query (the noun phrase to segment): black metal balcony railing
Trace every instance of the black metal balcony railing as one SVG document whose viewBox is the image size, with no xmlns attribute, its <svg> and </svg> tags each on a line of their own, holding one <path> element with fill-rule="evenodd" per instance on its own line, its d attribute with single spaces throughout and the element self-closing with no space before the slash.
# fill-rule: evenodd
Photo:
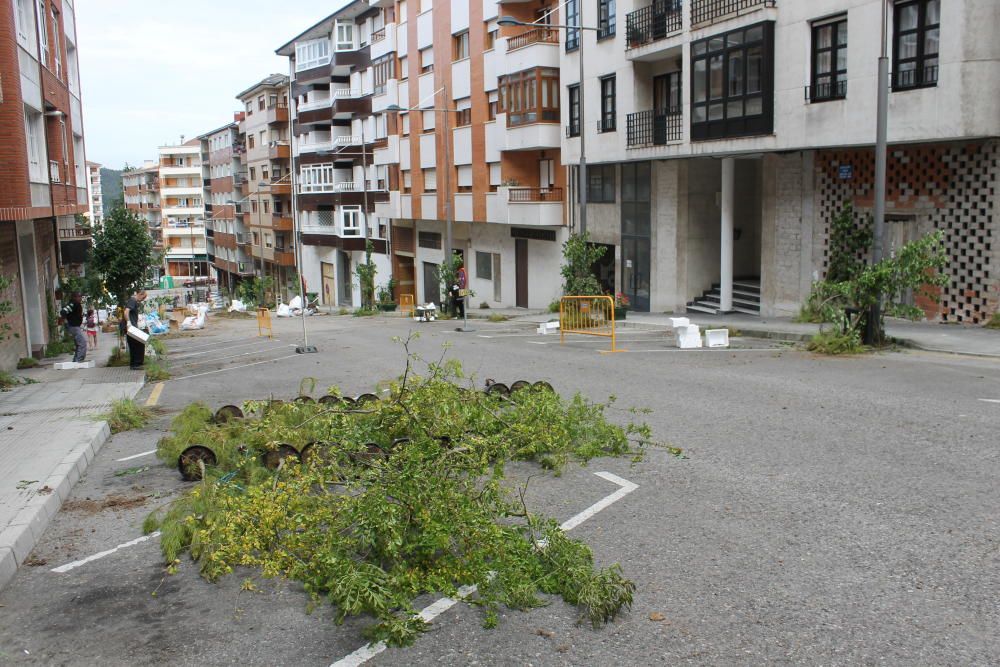
<svg viewBox="0 0 1000 667">
<path fill-rule="evenodd" d="M 627 114 L 626 145 L 630 148 L 663 145 L 673 141 L 678 141 L 682 140 L 683 122 L 682 111 L 678 108 L 667 110 L 663 112 L 650 110 Z"/>
<path fill-rule="evenodd" d="M 819 102 L 846 98 L 846 80 L 840 80 L 832 83 L 827 83 L 813 84 L 805 87 L 805 99 L 809 102 Z"/>
<path fill-rule="evenodd" d="M 561 202 L 563 198 L 562 195 L 562 188 L 551 187 L 547 188 L 537 188 L 517 187 L 509 189 L 508 201 L 512 203 L 555 202 Z"/>
<path fill-rule="evenodd" d="M 776 6 L 776 0 L 692 0 L 691 9 L 691 25 L 695 27 L 705 24 L 710 24 L 731 15 L 767 7 L 772 7 Z"/>
<path fill-rule="evenodd" d="M 603 133 L 616 131 L 616 116 L 609 116 L 611 117 L 602 118 L 597 121 L 597 133 Z"/>
<path fill-rule="evenodd" d="M 634 48 L 665 38 L 669 35 L 682 29 L 682 0 L 655 0 L 652 4 L 629 13 L 626 17 L 626 48 Z"/>
<path fill-rule="evenodd" d="M 894 90 L 899 90 L 936 85 L 938 78 L 938 65 L 929 65 L 919 69 L 904 70 L 892 73 L 892 86 Z"/>
</svg>

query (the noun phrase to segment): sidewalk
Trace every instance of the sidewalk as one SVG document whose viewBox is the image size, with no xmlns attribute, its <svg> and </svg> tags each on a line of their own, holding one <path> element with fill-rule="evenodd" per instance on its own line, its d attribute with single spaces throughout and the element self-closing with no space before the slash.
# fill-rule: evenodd
<svg viewBox="0 0 1000 667">
<path fill-rule="evenodd" d="M 887 334 L 906 347 L 928 351 L 995 358 L 1000 359 L 1000 331 L 987 329 L 983 327 L 941 324 L 890 319 L 886 326 Z M 794 322 L 789 317 L 757 317 L 745 314 L 713 315 L 698 313 L 674 315 L 629 311 L 626 319 L 620 323 L 623 328 L 671 328 L 670 317 L 688 317 L 692 324 L 698 324 L 702 329 L 727 327 L 739 330 L 742 336 L 799 342 L 807 341 L 819 331 L 819 324 Z M 486 317 L 492 312 L 506 315 L 513 321 L 533 324 L 558 320 L 558 314 L 544 311 L 528 311 L 521 309 L 474 310 L 470 310 L 470 317 Z"/>
<path fill-rule="evenodd" d="M 134 398 L 144 384 L 142 371 L 100 366 L 88 369 L 57 371 L 52 368 L 53 362 L 71 360 L 71 355 L 44 360 L 38 368 L 12 372 L 38 382 L 0 393 L 0 588 L 4 587 L 40 539 L 48 524 L 88 465 L 110 435 L 108 424 L 97 417 L 108 410 L 111 403 L 122 398 Z M 104 365 L 115 341 L 115 335 L 103 335 L 100 350 L 88 352 L 88 358 Z"/>
</svg>

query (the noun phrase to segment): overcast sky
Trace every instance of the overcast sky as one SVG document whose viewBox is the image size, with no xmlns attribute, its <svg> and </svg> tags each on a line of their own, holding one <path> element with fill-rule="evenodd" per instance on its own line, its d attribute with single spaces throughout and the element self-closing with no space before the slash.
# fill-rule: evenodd
<svg viewBox="0 0 1000 667">
<path fill-rule="evenodd" d="M 272 72 L 288 72 L 288 60 L 275 56 L 275 49 L 345 4 L 347 0 L 173 0 L 169 2 L 125 2 L 121 0 L 77 0 L 76 5 L 80 66 L 87 159 L 111 168 L 121 168 L 126 162 L 138 167 L 144 159 L 155 159 L 159 145 L 178 142 L 181 134 L 189 139 L 229 123 L 240 106 L 234 96 Z"/>
</svg>

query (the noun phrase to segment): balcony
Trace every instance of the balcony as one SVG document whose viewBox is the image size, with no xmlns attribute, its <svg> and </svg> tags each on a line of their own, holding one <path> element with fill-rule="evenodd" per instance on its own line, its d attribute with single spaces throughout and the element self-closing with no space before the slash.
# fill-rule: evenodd
<svg viewBox="0 0 1000 667">
<path fill-rule="evenodd" d="M 292 218 L 276 212 L 272 217 L 272 228 L 276 231 L 293 231 L 293 222 Z"/>
<path fill-rule="evenodd" d="M 631 60 L 653 60 L 664 57 L 672 49 L 680 49 L 680 40 L 667 40 L 671 37 L 679 36 L 682 30 L 682 0 L 654 0 L 652 4 L 629 13 L 626 17 L 626 56 Z"/>
<path fill-rule="evenodd" d="M 289 120 L 289 109 L 287 103 L 274 101 L 268 103 L 266 109 L 267 124 L 287 124 Z"/>
<path fill-rule="evenodd" d="M 65 239 L 69 240 L 76 239 L 89 239 L 92 235 L 92 231 L 90 227 L 73 227 L 71 228 L 61 228 L 58 230 L 60 239 Z"/>
<path fill-rule="evenodd" d="M 291 185 L 288 179 L 284 178 L 280 178 L 271 181 L 269 186 L 270 194 L 275 195 L 291 195 Z"/>
<path fill-rule="evenodd" d="M 563 226 L 563 188 L 500 187 L 498 191 L 498 203 L 506 202 L 506 224 L 515 224 L 521 226 Z"/>
<path fill-rule="evenodd" d="M 331 107 L 332 113 L 332 117 L 350 118 L 356 114 L 371 115 L 371 95 L 363 95 L 362 91 L 355 89 L 339 89 L 333 91 L 333 97 Z"/>
<path fill-rule="evenodd" d="M 680 109 L 672 109 L 664 112 L 650 110 L 627 114 L 626 137 L 626 146 L 631 149 L 665 145 L 670 143 L 683 141 L 683 115 Z"/>
<path fill-rule="evenodd" d="M 514 124 L 509 121 L 510 115 L 506 120 L 507 128 L 504 134 L 505 145 L 503 150 L 512 151 L 543 150 L 560 148 L 561 142 L 558 110 L 545 112 L 554 114 L 554 120 L 542 122 L 534 121 L 527 121 L 527 124 Z M 537 118 L 537 114 L 534 112 L 517 115 L 517 120 L 522 122 L 530 118 Z M 497 123 L 501 122 L 501 116 L 506 114 L 498 114 Z"/>
<path fill-rule="evenodd" d="M 512 74 L 539 67 L 556 68 L 560 67 L 559 30 L 547 28 L 536 28 L 508 38 L 506 42 L 506 50 L 498 64 L 497 75 Z"/>
<path fill-rule="evenodd" d="M 372 61 L 396 51 L 397 39 L 396 40 L 397 25 L 394 23 L 389 23 L 379 30 L 372 33 L 370 41 L 370 52 Z"/>
<path fill-rule="evenodd" d="M 269 159 L 290 159 L 291 152 L 289 141 L 272 141 L 268 146 L 268 155 Z"/>
<path fill-rule="evenodd" d="M 692 29 L 711 25 L 755 11 L 769 7 L 775 7 L 777 0 L 691 0 L 691 25 Z"/>
</svg>

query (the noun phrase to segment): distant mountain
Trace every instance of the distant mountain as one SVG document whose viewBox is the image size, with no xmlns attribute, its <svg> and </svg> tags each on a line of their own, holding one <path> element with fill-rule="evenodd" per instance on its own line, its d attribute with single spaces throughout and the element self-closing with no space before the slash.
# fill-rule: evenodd
<svg viewBox="0 0 1000 667">
<path fill-rule="evenodd" d="M 102 193 L 105 211 L 110 212 L 118 204 L 123 202 L 122 170 L 109 169 L 101 167 L 101 177 Z"/>
</svg>

